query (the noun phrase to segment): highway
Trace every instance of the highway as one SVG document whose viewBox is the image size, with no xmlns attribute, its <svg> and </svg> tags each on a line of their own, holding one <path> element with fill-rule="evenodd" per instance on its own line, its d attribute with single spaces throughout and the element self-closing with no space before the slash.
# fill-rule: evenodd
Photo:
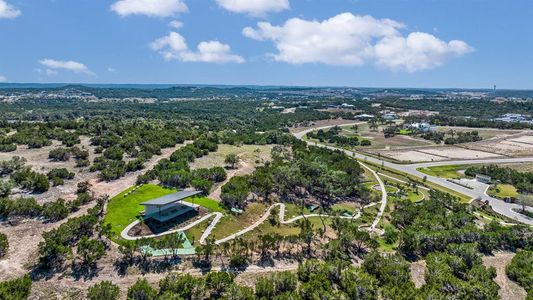
<svg viewBox="0 0 533 300">
<path fill-rule="evenodd" d="M 498 158 L 474 160 L 465 160 L 445 161 L 410 164 L 399 164 L 386 161 L 356 152 L 316 143 L 308 142 L 308 144 L 324 147 L 334 150 L 339 150 L 356 159 L 379 165 L 421 178 L 427 177 L 427 181 L 449 189 L 465 195 L 473 199 L 480 199 L 488 202 L 494 211 L 509 218 L 528 225 L 533 225 L 533 219 L 523 215 L 514 211 L 514 209 L 521 209 L 520 205 L 505 202 L 487 195 L 486 190 L 489 186 L 483 184 L 470 182 L 473 188 L 471 189 L 439 177 L 427 175 L 417 170 L 418 168 L 425 167 L 448 165 L 483 164 L 496 164 L 526 162 L 533 162 L 533 157 L 511 158 Z M 334 127 L 334 125 L 309 129 L 294 134 L 295 138 L 302 139 L 309 132 Z M 353 125 L 362 123 L 358 122 L 356 123 L 342 125 Z M 533 212 L 533 208 L 527 207 L 528 210 Z"/>
</svg>

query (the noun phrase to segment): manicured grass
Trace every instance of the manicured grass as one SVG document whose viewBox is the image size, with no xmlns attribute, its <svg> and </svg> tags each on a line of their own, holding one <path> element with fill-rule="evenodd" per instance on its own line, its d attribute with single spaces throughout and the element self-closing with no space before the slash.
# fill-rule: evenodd
<svg viewBox="0 0 533 300">
<path fill-rule="evenodd" d="M 412 190 L 408 190 L 408 194 L 407 199 L 408 199 L 412 202 L 416 202 L 420 201 L 426 197 L 423 191 L 419 189 L 418 194 L 416 192 Z"/>
<path fill-rule="evenodd" d="M 402 129 L 399 131 L 400 135 L 407 135 L 412 133 L 412 131 L 410 130 L 404 129 Z"/>
<path fill-rule="evenodd" d="M 183 201 L 199 205 L 209 210 L 209 212 L 223 212 L 223 213 L 227 212 L 223 206 L 218 202 L 212 199 L 205 197 L 196 197 L 194 198 L 190 198 Z"/>
<path fill-rule="evenodd" d="M 111 231 L 114 235 L 119 236 L 123 229 L 131 223 L 136 220 L 140 212 L 144 211 L 144 207 L 140 203 L 154 199 L 172 193 L 176 192 L 176 190 L 163 187 L 151 184 L 147 184 L 142 186 L 127 196 L 125 196 L 129 191 L 133 190 L 133 187 L 126 190 L 110 200 L 107 206 L 107 211 L 104 220 L 104 224 L 111 224 Z"/>
<path fill-rule="evenodd" d="M 506 198 L 513 197 L 515 198 L 519 196 L 519 194 L 517 190 L 513 185 L 507 184 L 499 184 L 494 188 L 491 187 L 488 191 L 488 195 L 493 197 L 502 199 Z"/>
<path fill-rule="evenodd" d="M 353 202 L 341 202 L 332 206 L 331 209 L 334 211 L 345 212 L 354 213 L 354 212 L 358 207 L 357 203 Z"/>
<path fill-rule="evenodd" d="M 421 172 L 431 176 L 442 177 L 440 178 L 458 179 L 466 177 L 458 171 L 460 171 L 464 170 L 469 166 L 463 165 L 447 165 L 445 166 L 437 166 L 425 168 L 419 168 L 418 170 Z"/>
</svg>

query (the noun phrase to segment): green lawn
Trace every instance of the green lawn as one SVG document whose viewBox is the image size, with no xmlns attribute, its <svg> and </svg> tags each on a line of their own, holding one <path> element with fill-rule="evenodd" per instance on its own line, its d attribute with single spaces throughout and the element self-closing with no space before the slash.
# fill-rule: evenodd
<svg viewBox="0 0 533 300">
<path fill-rule="evenodd" d="M 425 168 L 420 168 L 417 170 L 428 175 L 433 176 L 439 177 L 443 178 L 456 179 L 464 178 L 465 176 L 458 171 L 466 170 L 465 169 L 469 166 L 463 165 L 448 165 L 444 166 L 437 166 Z"/>
<path fill-rule="evenodd" d="M 114 235 L 120 236 L 121 231 L 132 222 L 136 220 L 140 212 L 144 211 L 144 207 L 140 203 L 172 193 L 176 192 L 176 190 L 163 187 L 151 184 L 147 184 L 142 186 L 127 196 L 124 196 L 133 189 L 133 187 L 129 188 L 110 200 L 107 207 L 107 211 L 104 220 L 104 224 L 111 224 L 112 226 L 111 230 Z"/>
<path fill-rule="evenodd" d="M 513 185 L 507 184 L 499 184 L 494 188 L 491 187 L 488 191 L 488 195 L 494 197 L 502 199 L 512 197 L 516 198 L 519 194 L 517 190 Z"/>
<path fill-rule="evenodd" d="M 127 196 L 124 196 L 133 189 L 133 187 L 129 188 L 110 200 L 104 220 L 104 224 L 112 224 L 111 232 L 118 238 L 123 229 L 137 219 L 144 208 L 140 203 L 170 194 L 178 191 L 177 190 L 152 184 L 145 184 Z M 217 201 L 204 197 L 189 198 L 185 201 L 192 203 L 197 204 L 207 209 L 211 212 L 224 212 L 224 209 Z"/>
<path fill-rule="evenodd" d="M 228 212 L 221 205 L 220 203 L 212 199 L 205 197 L 194 197 L 196 198 L 191 198 L 183 201 L 199 205 L 209 210 L 209 212 Z"/>
</svg>

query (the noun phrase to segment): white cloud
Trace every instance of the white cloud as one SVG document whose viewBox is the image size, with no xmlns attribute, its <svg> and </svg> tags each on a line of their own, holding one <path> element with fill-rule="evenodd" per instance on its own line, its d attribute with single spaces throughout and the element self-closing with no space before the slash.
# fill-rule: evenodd
<svg viewBox="0 0 533 300">
<path fill-rule="evenodd" d="M 0 82 L 7 82 L 7 77 L 0 75 Z"/>
<path fill-rule="evenodd" d="M 168 26 L 175 29 L 179 29 L 183 27 L 183 23 L 177 20 L 174 20 L 170 22 L 169 21 Z"/>
<path fill-rule="evenodd" d="M 462 41 L 453 40 L 449 42 L 445 42 L 430 34 L 418 32 L 411 33 L 406 37 L 399 31 L 406 27 L 401 23 L 388 19 L 376 19 L 371 16 L 362 16 L 344 13 L 323 21 L 310 21 L 298 18 L 289 19 L 281 26 L 275 26 L 267 22 L 259 22 L 256 29 L 250 27 L 244 28 L 243 33 L 247 37 L 261 41 L 272 41 L 279 52 L 271 55 L 275 60 L 292 64 L 319 63 L 330 65 L 349 66 L 359 66 L 370 63 L 393 70 L 403 70 L 410 72 L 434 68 L 443 65 L 448 59 L 461 56 L 473 51 L 472 47 Z"/>
<path fill-rule="evenodd" d="M 116 2 L 111 6 L 111 10 L 122 16 L 137 15 L 146 15 L 152 17 L 169 17 L 182 12 L 187 12 L 188 8 L 186 4 L 181 0 L 121 0 Z"/>
<path fill-rule="evenodd" d="M 9 4 L 5 1 L 4 0 L 0 0 L 0 19 L 4 18 L 8 19 L 12 19 L 18 17 L 21 13 L 21 11 L 13 6 Z"/>
<path fill-rule="evenodd" d="M 162 37 L 152 42 L 150 46 L 154 51 L 158 51 L 164 58 L 166 60 L 178 60 L 186 62 L 226 63 L 243 63 L 244 59 L 240 56 L 232 54 L 230 46 L 217 41 L 205 41 L 198 44 L 196 51 L 191 51 L 188 46 L 183 36 L 176 32 L 171 32 L 166 36 Z"/>
<path fill-rule="evenodd" d="M 289 0 L 217 0 L 218 5 L 229 11 L 237 13 L 245 13 L 254 16 L 262 16 L 270 12 L 279 12 L 290 8 Z"/>
<path fill-rule="evenodd" d="M 53 75 L 57 74 L 57 70 L 61 69 L 71 71 L 77 73 L 82 73 L 90 75 L 96 75 L 83 64 L 75 61 L 65 61 L 50 59 L 43 59 L 39 61 L 41 65 L 47 67 L 46 74 L 49 75 Z"/>
<path fill-rule="evenodd" d="M 393 36 L 384 38 L 375 45 L 375 51 L 376 63 L 381 66 L 394 70 L 405 70 L 408 72 L 414 72 L 422 70 L 431 69 L 441 66 L 450 58 L 464 55 L 473 51 L 471 47 L 463 41 L 453 40 L 449 42 L 445 42 L 428 33 L 418 32 L 412 32 L 407 37 L 399 36 Z"/>
<path fill-rule="evenodd" d="M 109 67 L 108 66 L 107 71 L 111 73 L 115 73 L 116 71 L 117 70 L 111 67 Z"/>
</svg>

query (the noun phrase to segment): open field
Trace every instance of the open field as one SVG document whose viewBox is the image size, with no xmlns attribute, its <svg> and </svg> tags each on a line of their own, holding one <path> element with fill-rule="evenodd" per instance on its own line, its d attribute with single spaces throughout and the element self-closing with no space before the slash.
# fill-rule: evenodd
<svg viewBox="0 0 533 300">
<path fill-rule="evenodd" d="M 225 166 L 224 160 L 228 154 L 236 154 L 244 164 L 250 165 L 254 168 L 258 165 L 263 164 L 271 159 L 271 151 L 274 146 L 272 145 L 244 145 L 240 146 L 226 145 L 219 145 L 217 152 L 212 152 L 205 156 L 195 160 L 191 165 L 191 169 L 210 168 L 218 166 L 222 167 Z"/>
<path fill-rule="evenodd" d="M 464 172 L 468 167 L 468 165 L 449 165 L 447 166 L 436 166 L 425 168 L 419 168 L 418 170 L 421 172 L 431 176 L 441 177 L 442 178 L 456 179 L 465 178 Z"/>
<path fill-rule="evenodd" d="M 314 128 L 318 128 L 328 126 L 333 126 L 337 125 L 339 126 L 349 124 L 357 123 L 357 121 L 353 120 L 348 120 L 340 118 L 337 119 L 319 120 L 311 122 L 303 123 L 289 129 L 291 133 L 296 133 L 304 131 L 310 129 Z"/>
<path fill-rule="evenodd" d="M 385 138 L 382 131 L 386 126 L 382 125 L 378 127 L 376 131 L 371 130 L 367 123 L 358 125 L 358 129 L 356 133 L 350 126 L 340 126 L 344 130 L 339 134 L 350 137 L 353 136 L 357 136 L 363 139 L 367 139 L 371 141 L 373 145 L 369 146 L 359 147 L 362 149 L 393 149 L 405 147 L 426 146 L 435 144 L 433 142 L 405 135 L 397 135 L 393 137 L 389 138 Z"/>
</svg>

